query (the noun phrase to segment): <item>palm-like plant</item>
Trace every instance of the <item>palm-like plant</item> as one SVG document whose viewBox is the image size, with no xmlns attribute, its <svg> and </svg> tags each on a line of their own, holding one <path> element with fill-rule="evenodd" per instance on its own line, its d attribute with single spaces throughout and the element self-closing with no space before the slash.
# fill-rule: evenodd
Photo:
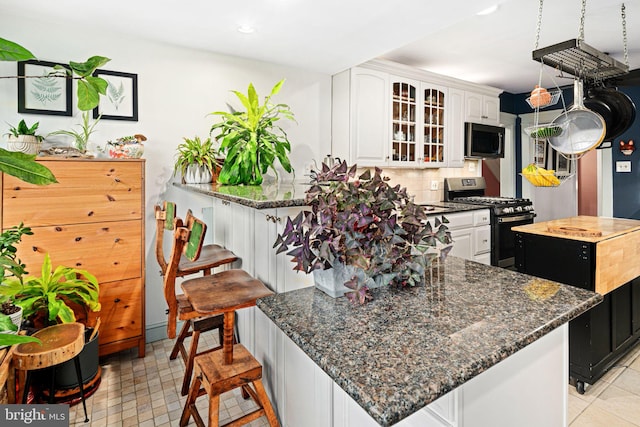
<svg viewBox="0 0 640 427">
<path fill-rule="evenodd" d="M 270 168 L 277 174 L 274 164 L 276 157 L 286 172 L 293 172 L 288 156 L 291 148 L 286 132 L 275 123 L 282 117 L 295 121 L 289 106 L 285 104 L 271 104 L 271 98 L 279 92 L 284 82 L 282 79 L 272 89 L 270 95 L 265 98 L 264 103 L 260 104 L 258 95 L 253 85 L 249 84 L 247 95 L 237 91 L 233 91 L 247 111 L 217 112 L 210 113 L 222 117 L 222 121 L 212 126 L 211 131 L 220 130 L 215 139 L 221 140 L 220 150 L 226 153 L 225 162 L 218 179 L 219 183 L 232 185 L 241 184 L 260 185 L 263 180 L 263 176 Z"/>
<path fill-rule="evenodd" d="M 74 140 L 74 144 L 77 149 L 83 152 L 86 151 L 87 144 L 91 135 L 95 132 L 95 128 L 101 117 L 100 116 L 92 122 L 90 120 L 90 115 L 88 111 L 84 111 L 82 114 L 82 123 L 79 131 L 73 130 L 60 130 L 49 133 L 49 135 L 60 135 L 71 136 Z"/>
<path fill-rule="evenodd" d="M 76 318 L 73 310 L 67 303 L 73 303 L 92 311 L 99 311 L 101 307 L 99 300 L 99 286 L 96 277 L 84 270 L 61 266 L 52 269 L 50 257 L 47 253 L 42 265 L 40 277 L 26 277 L 23 282 L 18 278 L 10 278 L 5 281 L 0 288 L 3 294 L 14 299 L 15 304 L 21 306 L 24 311 L 23 318 L 30 318 L 35 314 L 42 313 L 46 315 L 46 321 L 50 324 L 75 322 Z"/>
</svg>

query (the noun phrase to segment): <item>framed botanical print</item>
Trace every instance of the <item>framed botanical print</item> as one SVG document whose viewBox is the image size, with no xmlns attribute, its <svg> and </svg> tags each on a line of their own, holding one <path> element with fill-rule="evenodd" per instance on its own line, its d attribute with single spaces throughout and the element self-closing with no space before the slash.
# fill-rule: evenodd
<svg viewBox="0 0 640 427">
<path fill-rule="evenodd" d="M 138 121 L 138 97 L 137 74 L 105 70 L 96 70 L 93 75 L 105 79 L 108 84 L 106 91 L 106 96 L 101 96 L 99 104 L 94 110 L 93 115 L 94 119 L 101 116 L 101 119 L 116 120 Z"/>
<path fill-rule="evenodd" d="M 63 70 L 55 70 L 56 63 L 36 60 L 18 61 L 18 113 L 72 116 L 72 80 Z"/>
<path fill-rule="evenodd" d="M 566 157 L 560 153 L 556 151 L 555 167 L 556 175 L 571 175 L 571 161 Z"/>
<path fill-rule="evenodd" d="M 546 158 L 547 144 L 546 139 L 537 140 L 537 139 L 533 141 L 534 146 L 533 159 L 533 163 L 540 167 L 545 168 L 546 166 Z"/>
</svg>

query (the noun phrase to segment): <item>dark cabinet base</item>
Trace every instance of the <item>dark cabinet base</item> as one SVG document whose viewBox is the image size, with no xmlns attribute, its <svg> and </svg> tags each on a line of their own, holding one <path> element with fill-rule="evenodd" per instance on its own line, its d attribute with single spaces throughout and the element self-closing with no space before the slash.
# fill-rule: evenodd
<svg viewBox="0 0 640 427">
<path fill-rule="evenodd" d="M 569 323 L 569 371 L 571 384 L 576 385 L 577 390 L 584 392 L 584 383 L 593 384 L 621 359 L 640 339 L 640 276 L 605 295 L 602 302 Z M 516 266 L 520 272 L 590 290 L 595 290 L 595 270 L 596 244 L 553 237 L 516 233 Z"/>
</svg>

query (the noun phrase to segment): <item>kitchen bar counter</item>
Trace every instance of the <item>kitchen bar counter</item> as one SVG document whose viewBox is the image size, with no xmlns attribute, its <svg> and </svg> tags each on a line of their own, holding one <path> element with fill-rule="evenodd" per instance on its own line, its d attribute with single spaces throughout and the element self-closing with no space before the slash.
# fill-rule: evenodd
<svg viewBox="0 0 640 427">
<path fill-rule="evenodd" d="M 305 192 L 311 185 L 302 183 L 281 183 L 265 184 L 258 186 L 224 186 L 216 183 L 208 184 L 184 184 L 174 181 L 173 186 L 191 192 L 206 195 L 225 200 L 256 209 L 265 209 L 300 206 L 305 206 Z M 426 203 L 419 203 L 427 208 L 427 214 L 433 214 L 452 213 L 486 209 L 486 207 L 459 203 L 441 202 L 430 202 Z M 435 208 L 430 211 L 429 207 Z"/>
<path fill-rule="evenodd" d="M 343 390 L 379 424 L 385 426 L 392 425 L 407 417 L 555 330 L 600 302 L 603 298 L 596 293 L 449 256 L 444 264 L 429 274 L 426 286 L 403 289 L 386 287 L 373 290 L 374 300 L 363 306 L 353 306 L 344 298 L 334 299 L 313 288 L 306 288 L 261 299 L 257 304 L 261 311 Z M 526 406 L 535 406 L 540 402 L 524 402 Z M 560 378 L 560 386 L 566 383 L 567 378 Z"/>
</svg>

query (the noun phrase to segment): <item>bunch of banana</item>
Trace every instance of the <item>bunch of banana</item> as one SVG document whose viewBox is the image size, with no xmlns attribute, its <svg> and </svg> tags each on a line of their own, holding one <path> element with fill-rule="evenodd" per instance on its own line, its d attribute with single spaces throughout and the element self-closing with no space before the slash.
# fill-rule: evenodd
<svg viewBox="0 0 640 427">
<path fill-rule="evenodd" d="M 555 175 L 555 170 L 547 170 L 536 165 L 533 163 L 522 169 L 522 174 L 529 182 L 535 186 L 540 187 L 558 186 L 560 183 L 559 179 Z"/>
</svg>

